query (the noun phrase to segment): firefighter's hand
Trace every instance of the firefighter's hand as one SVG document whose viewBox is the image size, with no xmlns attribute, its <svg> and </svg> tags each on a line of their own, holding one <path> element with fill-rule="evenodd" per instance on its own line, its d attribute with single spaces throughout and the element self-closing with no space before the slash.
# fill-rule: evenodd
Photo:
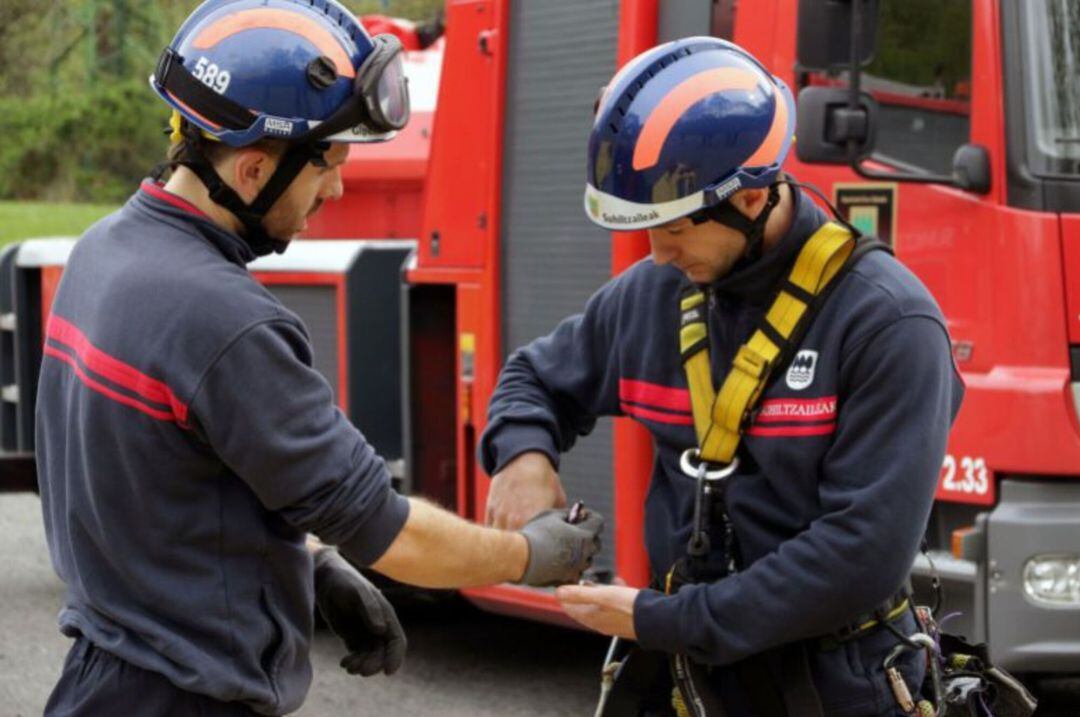
<svg viewBox="0 0 1080 717">
<path fill-rule="evenodd" d="M 633 640 L 637 639 L 634 624 L 634 603 L 640 590 L 624 586 L 592 585 L 566 585 L 556 589 L 556 595 L 567 615 L 579 623 L 602 634 Z"/>
<path fill-rule="evenodd" d="M 558 476 L 547 456 L 543 452 L 530 451 L 517 456 L 493 477 L 488 496 L 485 522 L 494 527 L 509 530 L 518 530 L 538 513 L 547 509 L 567 507 L 567 499 Z"/>
<path fill-rule="evenodd" d="M 541 513 L 528 522 L 520 531 L 526 538 L 529 548 L 528 563 L 524 574 L 519 582 L 534 586 L 551 586 L 577 582 L 584 571 L 591 565 L 593 556 L 601 549 L 600 534 L 603 530 L 604 522 L 601 514 L 590 511 L 581 519 L 572 524 L 568 522 L 568 510 L 552 509 Z"/>
<path fill-rule="evenodd" d="M 392 606 L 379 590 L 332 548 L 323 547 L 315 555 L 315 592 L 318 609 L 332 630 L 344 641 L 349 653 L 341 661 L 341 665 L 348 673 L 369 676 L 383 671 L 390 676 L 403 665 L 407 642 L 405 634 Z"/>
</svg>

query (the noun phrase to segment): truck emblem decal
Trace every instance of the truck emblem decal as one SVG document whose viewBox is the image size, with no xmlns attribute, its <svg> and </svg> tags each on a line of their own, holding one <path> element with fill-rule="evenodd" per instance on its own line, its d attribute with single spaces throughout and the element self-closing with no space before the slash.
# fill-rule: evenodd
<svg viewBox="0 0 1080 717">
<path fill-rule="evenodd" d="M 789 388 L 797 391 L 805 389 L 813 382 L 818 355 L 818 351 L 810 350 L 802 350 L 794 358 L 787 372 L 786 381 Z"/>
</svg>

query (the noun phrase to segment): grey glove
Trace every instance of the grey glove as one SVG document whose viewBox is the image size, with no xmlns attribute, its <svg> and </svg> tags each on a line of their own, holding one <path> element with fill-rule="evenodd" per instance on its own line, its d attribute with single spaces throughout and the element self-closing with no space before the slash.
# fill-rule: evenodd
<svg viewBox="0 0 1080 717">
<path fill-rule="evenodd" d="M 603 516 L 591 510 L 575 524 L 568 523 L 568 510 L 553 509 L 540 513 L 521 528 L 520 533 L 524 535 L 529 545 L 529 559 L 521 583 L 534 586 L 550 586 L 577 582 L 583 571 L 591 565 L 593 556 L 601 549 L 600 537 L 604 524 Z"/>
<path fill-rule="evenodd" d="M 344 641 L 349 652 L 341 661 L 341 666 L 351 674 L 372 675 L 382 671 L 389 675 L 397 671 L 403 663 L 407 645 L 406 636 L 391 604 L 376 587 L 332 548 L 323 547 L 315 555 L 315 593 L 318 609 L 333 632 Z"/>
</svg>

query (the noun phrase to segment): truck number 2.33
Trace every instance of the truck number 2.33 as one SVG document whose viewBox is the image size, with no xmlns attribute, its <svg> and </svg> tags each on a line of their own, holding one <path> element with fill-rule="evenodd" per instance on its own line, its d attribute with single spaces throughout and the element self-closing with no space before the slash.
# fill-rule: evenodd
<svg viewBox="0 0 1080 717">
<path fill-rule="evenodd" d="M 989 474 L 984 458 L 963 456 L 959 460 L 951 454 L 947 454 L 944 459 L 942 470 L 942 479 L 941 486 L 943 490 L 951 492 L 980 495 L 985 495 L 989 489 Z"/>
</svg>

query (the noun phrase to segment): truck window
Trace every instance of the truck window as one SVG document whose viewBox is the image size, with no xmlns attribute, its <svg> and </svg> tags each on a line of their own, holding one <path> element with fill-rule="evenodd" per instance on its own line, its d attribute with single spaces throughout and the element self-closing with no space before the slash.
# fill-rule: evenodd
<svg viewBox="0 0 1080 717">
<path fill-rule="evenodd" d="M 1080 77 L 1076 71 L 1080 52 L 1080 0 L 1033 0 L 1022 5 L 1026 54 L 1024 58 L 1026 94 L 1025 103 L 1031 110 L 1029 120 L 1029 160 L 1031 170 L 1038 175 L 1048 177 L 1080 174 Z"/>
<path fill-rule="evenodd" d="M 863 89 L 873 95 L 881 107 L 875 158 L 890 164 L 942 174 L 950 174 L 955 149 L 969 141 L 970 113 L 972 10 L 971 0 L 882 0 L 880 6 L 877 49 L 874 58 L 862 77 Z"/>
<path fill-rule="evenodd" d="M 950 174 L 955 150 L 969 141 L 971 67 L 972 0 L 880 0 L 876 52 L 861 76 L 861 89 L 873 96 L 880 105 L 875 159 L 905 170 Z M 833 75 L 813 72 L 799 78 L 804 84 L 847 86 L 846 72 Z"/>
</svg>

